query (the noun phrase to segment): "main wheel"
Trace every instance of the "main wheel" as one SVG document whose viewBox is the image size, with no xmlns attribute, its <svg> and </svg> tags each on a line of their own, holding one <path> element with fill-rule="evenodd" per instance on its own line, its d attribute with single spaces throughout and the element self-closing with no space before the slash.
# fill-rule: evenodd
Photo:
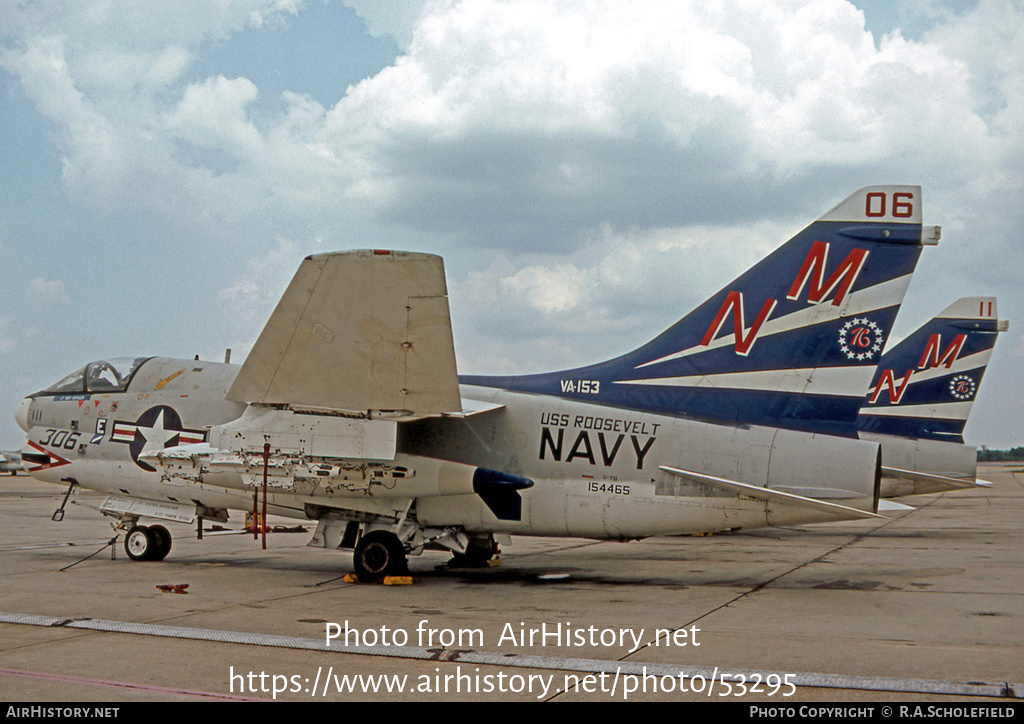
<svg viewBox="0 0 1024 724">
<path fill-rule="evenodd" d="M 488 566 L 488 562 L 493 558 L 497 550 L 497 546 L 492 536 L 485 540 L 471 540 L 463 554 L 455 553 L 448 563 L 448 567 L 457 568 L 483 568 Z"/>
<path fill-rule="evenodd" d="M 154 548 L 151 556 L 148 560 L 161 561 L 167 556 L 171 549 L 172 539 L 170 532 L 164 527 L 159 525 L 149 527 L 149 532 L 154 544 Z"/>
<path fill-rule="evenodd" d="M 155 537 L 151 534 L 150 529 L 145 526 L 136 526 L 131 528 L 125 538 L 124 547 L 126 552 L 130 559 L 137 561 L 151 560 L 155 550 L 157 547 Z"/>
<path fill-rule="evenodd" d="M 360 581 L 366 583 L 378 582 L 391 575 L 407 575 L 408 571 L 406 556 L 402 545 L 397 536 L 389 532 L 380 530 L 368 533 L 361 538 L 356 545 L 354 553 L 354 563 L 355 571 Z"/>
</svg>

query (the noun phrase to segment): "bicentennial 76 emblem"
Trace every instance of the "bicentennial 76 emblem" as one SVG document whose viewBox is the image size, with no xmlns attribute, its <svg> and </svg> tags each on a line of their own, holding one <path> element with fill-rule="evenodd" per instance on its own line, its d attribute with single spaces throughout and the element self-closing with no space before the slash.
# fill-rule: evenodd
<svg viewBox="0 0 1024 724">
<path fill-rule="evenodd" d="M 840 330 L 839 339 L 840 349 L 848 359 L 862 361 L 870 359 L 881 352 L 883 343 L 881 329 L 876 323 L 865 318 L 854 318 L 846 323 Z"/>
<path fill-rule="evenodd" d="M 950 392 L 957 400 L 968 400 L 973 398 L 976 391 L 976 384 L 971 376 L 964 374 L 960 374 L 952 378 L 949 385 Z"/>
</svg>

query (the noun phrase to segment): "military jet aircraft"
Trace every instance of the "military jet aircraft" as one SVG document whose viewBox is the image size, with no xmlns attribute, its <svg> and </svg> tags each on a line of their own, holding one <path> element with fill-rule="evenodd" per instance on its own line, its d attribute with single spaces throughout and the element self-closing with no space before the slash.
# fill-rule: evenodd
<svg viewBox="0 0 1024 724">
<path fill-rule="evenodd" d="M 963 432 L 999 333 L 1010 328 L 1007 321 L 998 319 L 996 299 L 991 297 L 967 297 L 956 301 L 883 355 L 857 420 L 859 438 L 880 442 L 882 449 L 883 463 L 882 498 L 976 487 L 981 482 L 976 479 L 977 449 L 964 444 Z"/>
<path fill-rule="evenodd" d="M 368 249 L 306 257 L 242 366 L 165 358 L 127 357 L 93 362 L 21 402 L 15 417 L 28 434 L 23 460 L 37 479 L 109 493 L 101 509 L 126 530 L 125 551 L 135 560 L 160 560 L 170 551 L 171 535 L 163 525 L 138 525 L 142 518 L 187 522 L 227 519 L 228 510 L 247 510 L 314 520 L 313 547 L 353 549 L 358 578 L 369 581 L 405 571 L 407 556 L 445 548 L 463 562 L 484 562 L 495 553 L 495 533 L 625 539 L 877 516 L 880 473 L 879 443 L 822 434 L 821 429 L 848 430 L 854 423 L 923 245 L 937 242 L 937 227 L 922 227 L 919 186 L 874 186 L 851 195 L 650 343 L 607 362 L 557 373 L 519 377 L 457 377 L 442 259 L 433 255 Z"/>
<path fill-rule="evenodd" d="M 12 476 L 16 476 L 19 472 L 23 470 L 21 459 L 21 454 L 18 452 L 5 451 L 0 453 L 0 472 L 4 473 L 8 473 Z"/>
</svg>

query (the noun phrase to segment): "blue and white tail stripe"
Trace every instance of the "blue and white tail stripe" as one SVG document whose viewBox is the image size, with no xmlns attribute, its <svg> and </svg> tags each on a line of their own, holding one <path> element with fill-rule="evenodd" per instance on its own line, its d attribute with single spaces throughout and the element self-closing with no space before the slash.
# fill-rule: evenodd
<svg viewBox="0 0 1024 724">
<path fill-rule="evenodd" d="M 903 298 L 911 278 L 909 274 L 849 294 L 843 307 L 843 315 L 851 321 L 859 315 L 867 315 L 891 303 L 892 298 Z M 797 309 L 789 313 L 785 317 L 769 318 L 758 329 L 756 339 L 761 340 L 776 335 L 804 329 L 823 322 L 827 323 L 834 319 L 834 312 L 825 305 L 816 305 Z M 638 366 L 638 369 L 720 348 L 729 348 L 735 344 L 735 331 L 733 336 L 721 335 L 707 342 L 674 353 Z M 749 336 L 750 331 L 744 328 Z"/>
<path fill-rule="evenodd" d="M 963 443 L 962 434 L 999 332 L 1008 330 L 1008 323 L 998 319 L 996 300 L 990 297 L 967 297 L 957 301 L 886 353 L 880 362 L 862 406 L 858 420 L 858 429 L 867 432 L 913 438 L 923 438 Z"/>
<path fill-rule="evenodd" d="M 922 227 L 919 186 L 876 186 L 855 193 L 649 343 L 619 358 L 575 370 L 520 377 L 464 377 L 463 383 L 544 394 L 729 423 L 760 424 L 855 436 L 856 417 L 924 244 L 938 238 L 936 229 Z"/>
</svg>

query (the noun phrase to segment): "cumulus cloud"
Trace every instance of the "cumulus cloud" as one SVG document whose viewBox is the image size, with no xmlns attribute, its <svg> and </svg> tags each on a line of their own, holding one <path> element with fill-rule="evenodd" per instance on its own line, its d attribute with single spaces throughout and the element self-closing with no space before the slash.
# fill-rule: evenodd
<svg viewBox="0 0 1024 724">
<path fill-rule="evenodd" d="M 546 254 L 530 254 L 513 258 L 498 256 L 488 268 L 475 270 L 449 284 L 449 296 L 461 370 L 468 373 L 527 373 L 594 362 L 630 351 L 672 324 L 804 226 L 808 219 L 797 222 L 760 222 L 755 224 L 715 227 L 670 228 L 620 234 L 607 226 L 591 236 L 565 261 L 556 261 Z"/>
<path fill-rule="evenodd" d="M 987 123 L 991 133 L 1000 143 L 1002 152 L 1014 154 L 1007 160 L 1006 169 L 1020 170 L 1024 145 L 1019 142 L 1024 136 L 1024 12 L 1019 5 L 998 0 L 981 0 L 974 11 L 953 19 L 931 31 L 926 38 L 944 54 L 962 63 L 971 75 L 970 101 Z M 1022 180 L 1021 174 L 1016 173 L 1013 180 L 1019 184 Z"/>
<path fill-rule="evenodd" d="M 470 0 L 386 5 L 349 1 L 375 32 L 409 36 L 406 52 L 393 65 L 351 88 L 332 109 L 292 92 L 274 100 L 275 114 L 258 116 L 252 110 L 260 88 L 244 77 L 189 78 L 188 71 L 203 43 L 301 11 L 301 2 L 250 0 L 197 7 L 138 2 L 123 17 L 107 9 L 76 10 L 61 20 L 25 7 L 1 62 L 62 131 L 66 183 L 81 197 L 101 205 L 150 204 L 230 227 L 261 209 L 264 218 L 300 218 L 318 205 L 327 218 L 341 219 L 363 203 L 383 222 L 448 234 L 492 247 L 571 250 L 605 223 L 622 230 L 738 221 L 816 208 L 835 194 L 821 185 L 822 177 L 880 180 L 921 164 L 955 188 L 974 178 L 1006 148 L 1018 118 L 1012 72 L 997 90 L 1009 109 L 979 115 L 970 69 L 985 47 L 1020 43 L 1019 31 L 1000 45 L 989 42 L 993 29 L 981 20 L 964 20 L 978 41 L 955 53 L 938 30 L 929 42 L 910 42 L 896 31 L 878 39 L 866 30 L 863 13 L 845 0 L 698 3 Z M 975 17 L 998 17 L 996 8 Z"/>
<path fill-rule="evenodd" d="M 165 117 L 164 122 L 167 129 L 178 137 L 196 144 L 223 149 L 242 158 L 258 157 L 262 153 L 263 138 L 246 114 L 246 107 L 256 99 L 259 91 L 252 82 L 243 78 L 229 80 L 220 76 L 200 83 L 191 84 L 185 89 L 182 99 L 172 113 Z"/>
<path fill-rule="evenodd" d="M 602 223 L 643 228 L 734 221 L 815 208 L 835 193 L 823 194 L 822 177 L 889 179 L 918 163 L 943 174 L 944 182 L 955 187 L 976 176 L 997 155 L 986 123 L 973 109 L 968 68 L 934 44 L 910 42 L 895 32 L 878 39 L 865 29 L 863 13 L 844 0 L 698 4 L 670 2 L 606 3 L 469 0 L 426 5 L 406 53 L 391 67 L 356 86 L 327 116 L 323 142 L 336 153 L 351 152 L 353 136 L 371 140 L 366 168 L 382 192 L 375 200 L 380 218 L 413 227 L 456 233 L 498 247 L 570 249 Z M 942 162 L 933 162 L 936 148 L 943 148 Z"/>
<path fill-rule="evenodd" d="M 204 43 L 221 42 L 243 29 L 269 27 L 301 10 L 305 0 L 233 0 L 223 3 L 163 3 L 146 1 L 124 4 L 75 3 L 57 10 L 35 4 L 19 4 L 8 10 L 0 27 L 0 68 L 14 75 L 42 115 L 58 128 L 65 186 L 76 199 L 107 209 L 155 209 L 190 219 L 206 219 L 208 227 L 229 226 L 252 211 L 252 199 L 268 197 L 273 177 L 258 160 L 267 155 L 247 109 L 259 90 L 246 78 L 190 78 L 189 73 Z M 210 168 L 210 153 L 246 157 L 248 173 L 238 173 L 219 180 Z M 202 150 L 192 154 L 185 143 Z"/>
<path fill-rule="evenodd" d="M 77 198 L 109 209 L 156 208 L 219 238 L 270 226 L 265 243 L 314 217 L 322 228 L 343 225 L 355 214 L 372 215 L 385 225 L 495 249 L 573 254 L 605 226 L 618 233 L 810 214 L 861 184 L 928 181 L 930 195 L 955 222 L 964 216 L 963 188 L 978 196 L 1018 182 L 1024 152 L 1021 12 L 1006 0 L 985 0 L 914 43 L 895 30 L 877 37 L 867 30 L 863 12 L 846 0 L 728 0 L 718 3 L 497 0 L 348 2 L 374 32 L 403 38 L 404 53 L 388 68 L 354 86 L 330 109 L 296 92 L 265 100 L 252 79 L 222 75 L 191 77 L 198 54 L 244 29 L 276 27 L 303 10 L 300 0 L 236 0 L 219 4 L 139 1 L 119 11 L 106 4 L 75 4 L 58 14 L 34 4 L 16 6 L 0 25 L 4 38 L 0 61 L 60 133 L 65 184 Z"/>
</svg>

